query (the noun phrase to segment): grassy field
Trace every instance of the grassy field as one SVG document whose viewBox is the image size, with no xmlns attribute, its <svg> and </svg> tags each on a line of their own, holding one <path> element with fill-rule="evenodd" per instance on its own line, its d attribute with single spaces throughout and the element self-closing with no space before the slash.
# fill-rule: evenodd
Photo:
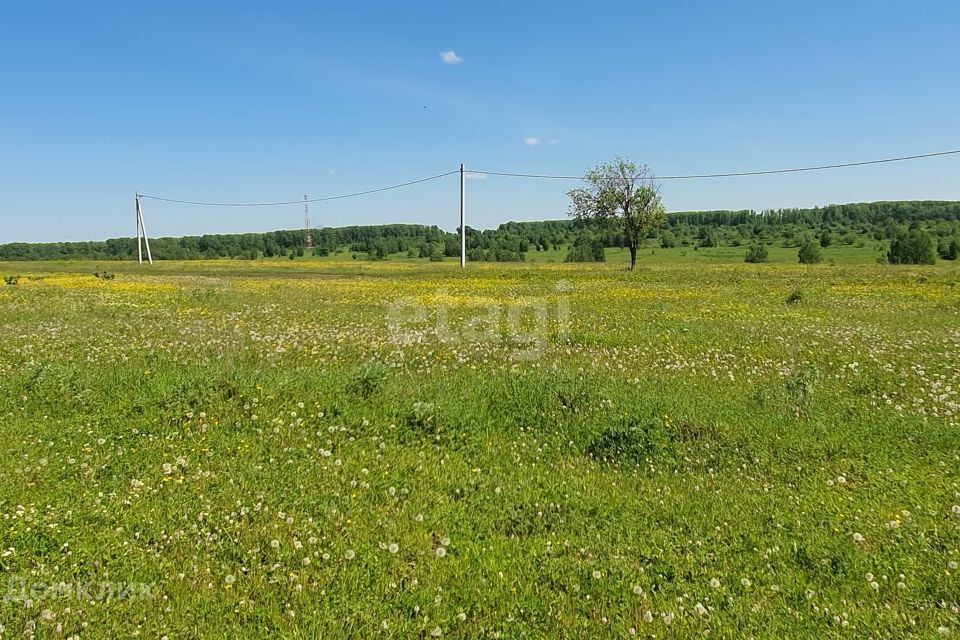
<svg viewBox="0 0 960 640">
<path fill-rule="evenodd" d="M 662 265 L 668 263 L 693 264 L 704 262 L 720 263 L 743 262 L 748 246 L 725 246 L 709 248 L 679 247 L 667 249 L 648 246 L 638 251 L 638 264 Z M 875 264 L 878 259 L 885 263 L 889 242 L 870 242 L 861 247 L 850 245 L 835 245 L 823 250 L 824 263 L 845 264 Z M 547 251 L 530 250 L 525 253 L 525 261 L 531 263 L 563 263 L 570 248 L 564 245 Z M 346 262 L 368 262 L 365 253 L 357 253 L 357 259 L 352 259 L 353 254 L 346 247 L 341 252 L 322 257 L 297 258 L 302 262 L 318 262 L 334 264 Z M 770 264 L 796 264 L 798 260 L 798 248 L 768 245 Z M 608 262 L 617 264 L 629 261 L 629 251 L 624 248 L 606 248 L 605 253 Z M 389 256 L 389 261 L 426 264 L 429 260 L 419 258 L 411 259 L 404 253 L 396 253 Z M 274 258 L 266 262 L 278 262 L 287 258 Z M 444 260 L 456 262 L 456 258 Z"/>
<path fill-rule="evenodd" d="M 773 250 L 774 264 L 743 265 L 741 248 L 642 252 L 636 272 L 623 271 L 621 255 L 604 265 L 476 264 L 461 272 L 453 263 L 294 260 L 130 264 L 0 263 L 0 274 L 19 274 L 19 284 L 0 287 L 0 412 L 4 417 L 0 450 L 0 568 L 7 583 L 0 607 L 0 637 L 289 637 L 603 638 L 608 637 L 928 638 L 960 631 L 960 267 L 880 267 L 870 247 L 827 249 L 823 266 L 796 266 L 795 250 Z"/>
</svg>

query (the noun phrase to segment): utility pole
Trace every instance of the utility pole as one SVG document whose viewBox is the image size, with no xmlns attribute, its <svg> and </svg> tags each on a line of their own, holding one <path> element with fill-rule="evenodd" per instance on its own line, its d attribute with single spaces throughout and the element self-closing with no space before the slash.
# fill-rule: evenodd
<svg viewBox="0 0 960 640">
<path fill-rule="evenodd" d="M 304 237 L 305 253 L 312 253 L 313 244 L 312 233 L 309 216 L 308 201 L 308 195 L 304 194 L 303 198 L 304 200 Z"/>
<path fill-rule="evenodd" d="M 465 214 L 465 170 L 463 162 L 460 166 L 460 226 L 461 236 L 460 259 L 460 266 L 464 269 L 466 262 L 466 237 Z"/>
<path fill-rule="evenodd" d="M 141 207 L 141 197 L 139 193 L 136 193 L 136 212 L 137 234 L 137 246 L 138 264 L 142 264 L 143 250 L 143 246 L 145 246 L 149 264 L 153 265 L 152 256 L 147 235 L 145 228 Z"/>
<path fill-rule="evenodd" d="M 135 209 L 136 215 L 136 225 L 137 247 L 138 264 L 142 264 L 142 251 L 141 228 L 141 217 L 140 198 L 140 194 L 136 193 L 135 199 L 136 203 Z"/>
</svg>

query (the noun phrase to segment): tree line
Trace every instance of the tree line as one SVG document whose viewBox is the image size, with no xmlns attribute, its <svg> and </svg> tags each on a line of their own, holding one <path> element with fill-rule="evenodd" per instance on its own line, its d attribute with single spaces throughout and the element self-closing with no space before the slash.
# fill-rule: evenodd
<svg viewBox="0 0 960 640">
<path fill-rule="evenodd" d="M 956 259 L 960 234 L 960 201 L 895 201 L 834 205 L 805 209 L 680 212 L 667 213 L 656 225 L 642 228 L 634 247 L 687 247 L 694 249 L 722 246 L 743 247 L 757 261 L 764 260 L 764 251 L 753 248 L 775 245 L 789 247 L 885 244 L 890 262 L 927 262 L 938 259 Z M 507 222 L 494 229 L 480 230 L 467 227 L 467 256 L 469 261 L 523 261 L 530 252 L 561 251 L 560 258 L 575 261 L 603 261 L 605 247 L 629 247 L 633 242 L 624 227 L 589 219 Z M 439 260 L 460 256 L 459 232 L 448 232 L 436 226 L 406 224 L 312 228 L 312 254 L 319 256 L 335 254 L 360 260 L 387 260 L 400 257 Z M 266 232 L 154 238 L 150 243 L 155 260 L 300 258 L 306 254 L 305 234 L 301 229 Z M 0 245 L 0 260 L 133 260 L 137 256 L 136 238 L 115 238 L 102 241 L 46 243 L 9 243 Z M 811 260 L 817 252 L 808 247 Z"/>
</svg>

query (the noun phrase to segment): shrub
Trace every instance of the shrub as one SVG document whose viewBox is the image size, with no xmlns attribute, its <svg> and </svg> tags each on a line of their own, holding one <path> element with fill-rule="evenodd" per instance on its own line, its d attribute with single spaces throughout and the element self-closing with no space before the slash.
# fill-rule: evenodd
<svg viewBox="0 0 960 640">
<path fill-rule="evenodd" d="M 801 264 L 813 264 L 820 263 L 822 259 L 821 247 L 818 244 L 808 240 L 801 247 L 798 253 L 798 259 Z"/>
<path fill-rule="evenodd" d="M 804 297 L 802 290 L 798 288 L 794 288 L 788 295 L 785 301 L 788 304 L 797 304 L 803 301 Z"/>
<path fill-rule="evenodd" d="M 442 244 L 438 243 L 430 243 L 429 248 L 429 253 L 428 257 L 429 261 L 434 262 L 439 262 L 443 260 L 443 254 L 444 248 Z"/>
<path fill-rule="evenodd" d="M 14 286 L 18 285 L 19 280 L 19 276 L 9 275 L 4 277 L 4 281 L 6 285 Z"/>
<path fill-rule="evenodd" d="M 952 241 L 943 243 L 938 249 L 938 253 L 941 258 L 945 260 L 952 261 L 956 260 L 960 254 L 960 240 L 954 239 Z"/>
<path fill-rule="evenodd" d="M 601 240 L 591 234 L 583 233 L 576 238 L 569 251 L 564 262 L 605 262 L 605 254 L 603 244 Z"/>
<path fill-rule="evenodd" d="M 718 246 L 718 242 L 715 235 L 709 232 L 703 235 L 696 246 L 698 248 L 710 248 Z"/>
<path fill-rule="evenodd" d="M 824 230 L 819 239 L 821 247 L 825 248 L 829 247 L 832 243 L 832 235 L 829 230 Z"/>
<path fill-rule="evenodd" d="M 892 243 L 887 255 L 889 264 L 934 264 L 936 260 L 936 247 L 932 238 L 927 233 L 920 229 L 912 229 L 908 233 L 899 235 Z"/>
<path fill-rule="evenodd" d="M 750 247 L 745 257 L 745 262 L 750 263 L 764 263 L 768 262 L 768 249 L 763 244 L 755 244 Z"/>
<path fill-rule="evenodd" d="M 96 272 L 92 275 L 97 278 L 103 280 L 113 280 L 116 275 L 108 272 Z"/>
</svg>

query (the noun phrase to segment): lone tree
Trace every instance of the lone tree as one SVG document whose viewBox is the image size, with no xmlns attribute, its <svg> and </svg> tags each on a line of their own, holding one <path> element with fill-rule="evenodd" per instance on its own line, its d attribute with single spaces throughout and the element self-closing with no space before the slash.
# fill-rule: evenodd
<svg viewBox="0 0 960 640">
<path fill-rule="evenodd" d="M 664 224 L 666 217 L 660 194 L 660 186 L 651 175 L 647 165 L 637 166 L 634 162 L 618 157 L 614 162 L 603 164 L 587 172 L 584 177 L 586 186 L 568 192 L 571 202 L 569 214 L 578 219 L 590 223 L 618 228 L 624 235 L 625 243 L 630 251 L 630 270 L 634 269 L 639 245 L 651 232 Z"/>
</svg>

